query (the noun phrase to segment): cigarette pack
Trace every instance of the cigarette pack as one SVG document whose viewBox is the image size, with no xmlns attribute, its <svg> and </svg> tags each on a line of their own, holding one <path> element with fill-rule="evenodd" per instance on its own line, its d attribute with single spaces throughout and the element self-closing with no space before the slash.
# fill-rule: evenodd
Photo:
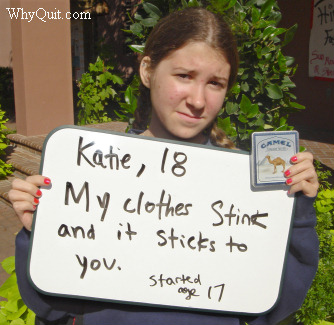
<svg viewBox="0 0 334 325">
<path fill-rule="evenodd" d="M 252 135 L 251 168 L 252 187 L 265 187 L 280 184 L 285 184 L 286 178 L 284 177 L 284 173 L 291 165 L 290 158 L 298 152 L 299 146 L 299 135 L 297 131 L 277 131 L 273 132 L 254 132 Z"/>
</svg>

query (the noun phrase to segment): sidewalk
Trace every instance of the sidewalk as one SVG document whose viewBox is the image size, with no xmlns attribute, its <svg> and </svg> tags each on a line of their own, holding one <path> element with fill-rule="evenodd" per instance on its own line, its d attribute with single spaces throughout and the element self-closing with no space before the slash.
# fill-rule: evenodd
<svg viewBox="0 0 334 325">
<path fill-rule="evenodd" d="M 331 133 L 326 133 L 319 131 L 314 131 L 300 130 L 300 145 L 306 147 L 308 151 L 312 152 L 315 158 L 321 162 L 324 168 L 331 170 L 333 172 L 333 176 L 330 181 L 334 185 L 334 131 Z M 1 240 L 0 251 L 0 261 L 4 260 L 6 257 L 13 256 L 15 252 L 15 237 L 17 233 L 21 228 L 21 225 L 16 216 L 12 208 L 7 204 L 0 201 L 0 236 Z M 0 285 L 2 285 L 8 276 L 0 266 Z M 102 128 L 107 129 L 108 125 L 106 124 L 99 127 Z M 43 140 L 43 135 L 38 140 L 41 144 Z"/>
</svg>

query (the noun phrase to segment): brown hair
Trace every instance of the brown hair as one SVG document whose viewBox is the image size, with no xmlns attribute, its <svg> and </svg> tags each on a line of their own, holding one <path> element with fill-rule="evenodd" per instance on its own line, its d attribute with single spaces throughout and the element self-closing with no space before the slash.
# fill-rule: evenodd
<svg viewBox="0 0 334 325">
<path fill-rule="evenodd" d="M 234 83 L 237 75 L 238 63 L 238 54 L 235 40 L 229 27 L 222 17 L 203 8 L 197 7 L 174 12 L 160 20 L 148 37 L 143 55 L 150 57 L 150 69 L 154 70 L 160 62 L 174 51 L 180 48 L 190 42 L 205 42 L 214 49 L 220 52 L 225 56 L 231 67 L 228 85 L 229 90 Z M 150 90 L 141 83 L 140 90 L 140 95 L 137 108 L 135 114 L 134 128 L 141 129 L 146 129 L 149 121 L 151 111 Z M 211 141 L 216 145 L 227 148 L 234 148 L 234 144 L 228 139 L 223 131 L 217 127 L 215 123 L 208 128 Z"/>
</svg>

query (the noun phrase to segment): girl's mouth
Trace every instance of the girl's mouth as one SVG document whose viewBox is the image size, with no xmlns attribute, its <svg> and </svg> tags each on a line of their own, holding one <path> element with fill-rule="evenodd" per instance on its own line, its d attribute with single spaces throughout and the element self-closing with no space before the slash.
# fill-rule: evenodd
<svg viewBox="0 0 334 325">
<path fill-rule="evenodd" d="M 200 116 L 196 116 L 194 115 L 181 112 L 178 112 L 178 113 L 181 117 L 182 118 L 186 120 L 199 120 L 203 118 Z"/>
</svg>

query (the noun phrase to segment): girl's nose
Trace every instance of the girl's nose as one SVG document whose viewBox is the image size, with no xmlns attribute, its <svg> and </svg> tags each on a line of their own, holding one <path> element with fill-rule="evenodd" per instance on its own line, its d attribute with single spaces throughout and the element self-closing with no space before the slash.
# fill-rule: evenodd
<svg viewBox="0 0 334 325">
<path fill-rule="evenodd" d="M 202 85 L 198 85 L 198 86 L 191 87 L 190 92 L 188 96 L 187 103 L 193 107 L 195 109 L 203 109 L 205 106 L 205 95 L 204 88 Z"/>
</svg>

